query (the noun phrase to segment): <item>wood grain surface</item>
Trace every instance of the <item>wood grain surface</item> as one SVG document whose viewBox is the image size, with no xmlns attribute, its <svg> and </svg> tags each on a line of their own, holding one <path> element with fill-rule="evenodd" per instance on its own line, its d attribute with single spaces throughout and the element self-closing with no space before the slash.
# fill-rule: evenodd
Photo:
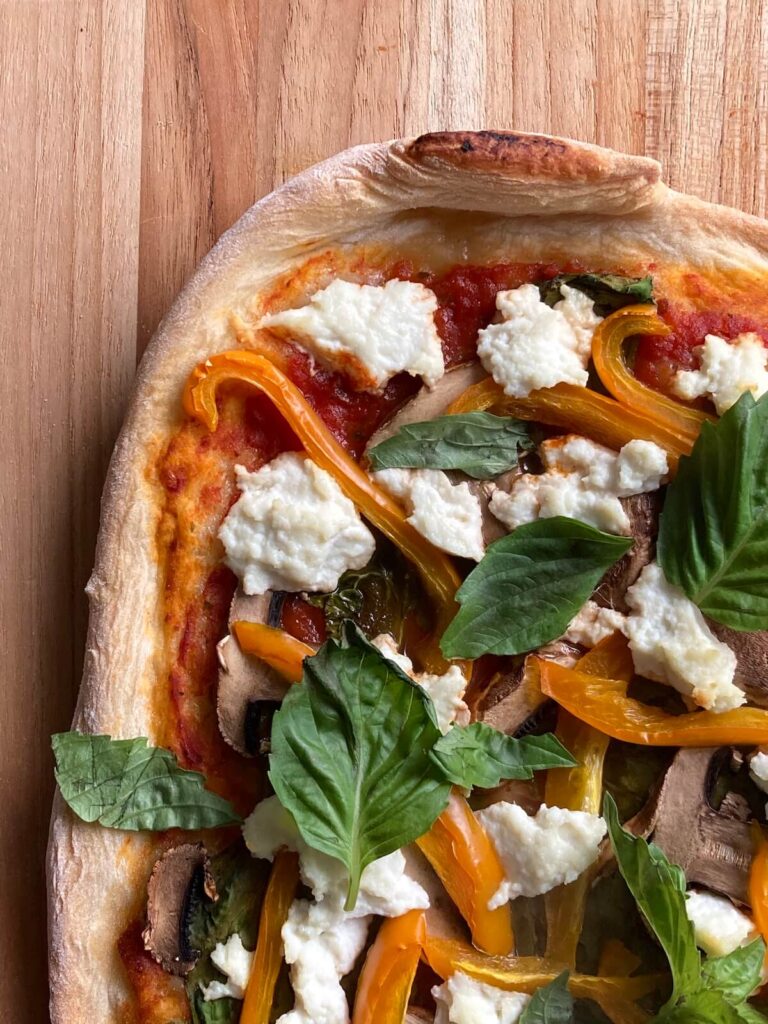
<svg viewBox="0 0 768 1024">
<path fill-rule="evenodd" d="M 84 587 L 92 561 L 103 477 L 138 359 L 175 293 L 217 237 L 255 200 L 294 172 L 350 144 L 435 129 L 514 128 L 568 135 L 661 159 L 671 185 L 764 216 L 768 194 L 768 0 L 343 0 L 25 0 L 0 0 L 0 210 L 6 279 L 0 294 L 2 361 L 0 516 L 0 627 L 5 670 L 0 693 L 0 1019 L 18 1024 L 40 1024 L 46 1017 L 43 857 L 52 787 L 48 734 L 68 726 L 81 672 L 86 618 Z"/>
</svg>

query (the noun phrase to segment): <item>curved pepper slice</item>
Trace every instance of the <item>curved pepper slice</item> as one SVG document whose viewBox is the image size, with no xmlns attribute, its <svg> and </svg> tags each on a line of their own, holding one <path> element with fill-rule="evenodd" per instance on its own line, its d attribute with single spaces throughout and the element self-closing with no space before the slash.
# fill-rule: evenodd
<svg viewBox="0 0 768 1024">
<path fill-rule="evenodd" d="M 402 916 L 385 920 L 367 954 L 357 987 L 352 1024 L 403 1024 L 413 982 L 426 938 L 426 920 L 424 911 L 414 909 Z"/>
<path fill-rule="evenodd" d="M 749 895 L 752 914 L 760 934 L 768 945 L 768 841 L 759 825 L 754 823 L 753 828 L 756 850 L 750 867 L 749 884 Z M 768 951 L 765 959 L 768 963 Z"/>
<path fill-rule="evenodd" d="M 285 418 L 314 462 L 333 476 L 342 491 L 368 520 L 396 545 L 417 569 L 427 592 L 435 603 L 439 615 L 435 633 L 440 637 L 456 612 L 455 594 L 461 581 L 450 559 L 421 536 L 407 520 L 400 506 L 388 495 L 373 483 L 369 476 L 339 444 L 293 382 L 268 359 L 256 353 L 236 350 L 216 355 L 198 366 L 189 377 L 184 394 L 184 407 L 187 413 L 203 422 L 210 430 L 215 430 L 218 422 L 216 395 L 218 385 L 235 380 L 252 385 L 267 395 Z M 428 653 L 429 668 L 444 671 L 446 663 L 435 642 Z"/>
<path fill-rule="evenodd" d="M 636 438 L 654 442 L 667 452 L 672 472 L 681 454 L 690 454 L 693 440 L 651 420 L 638 411 L 627 408 L 613 399 L 587 388 L 565 383 L 558 384 L 551 388 L 535 390 L 527 398 L 513 398 L 505 395 L 500 386 L 489 377 L 471 387 L 446 410 L 451 414 L 492 408 L 524 420 L 536 421 L 581 434 L 616 450 Z"/>
<path fill-rule="evenodd" d="M 561 709 L 558 716 L 556 735 L 578 762 L 574 768 L 550 770 L 547 774 L 545 800 L 546 805 L 598 814 L 601 810 L 603 766 L 609 740 L 607 736 Z M 547 927 L 547 957 L 573 965 L 582 928 L 586 898 L 591 881 L 591 872 L 585 871 L 570 884 L 558 887 L 545 896 Z M 577 667 L 580 672 L 590 675 L 606 675 L 629 682 L 632 676 L 633 667 L 626 640 L 621 634 L 616 633 L 604 640 L 578 661 Z"/>
<path fill-rule="evenodd" d="M 609 316 L 595 329 L 592 342 L 592 356 L 598 376 L 609 393 L 624 406 L 636 411 L 659 425 L 693 441 L 697 438 L 703 422 L 714 417 L 675 400 L 641 383 L 630 371 L 624 359 L 624 342 L 630 337 L 640 335 L 665 335 L 671 333 L 671 328 L 657 315 L 653 306 L 637 305 L 622 308 Z"/>
<path fill-rule="evenodd" d="M 304 658 L 312 656 L 316 653 L 314 649 L 283 630 L 260 623 L 238 621 L 233 624 L 232 629 L 242 650 L 246 653 L 258 657 L 275 670 L 288 681 L 293 683 L 300 682 L 302 675 Z"/>
<path fill-rule="evenodd" d="M 621 680 L 597 677 L 539 659 L 542 691 L 575 716 L 612 738 L 635 744 L 658 746 L 704 747 L 732 745 L 757 745 L 768 742 L 768 711 L 750 707 L 744 707 L 720 713 L 703 711 L 672 715 L 659 708 L 647 705 L 626 695 L 626 683 Z"/>
<path fill-rule="evenodd" d="M 269 1024 L 275 987 L 283 959 L 282 929 L 295 896 L 299 881 L 298 856 L 293 852 L 281 851 L 275 857 L 261 910 L 257 943 L 240 1018 L 240 1024 Z"/>
<path fill-rule="evenodd" d="M 417 844 L 432 866 L 452 900 L 469 926 L 474 944 L 488 953 L 504 955 L 512 951 L 514 942 L 509 909 L 506 905 L 492 910 L 488 909 L 488 902 L 506 877 L 495 846 L 476 818 L 465 798 L 455 791 L 451 795 L 448 806 L 426 834 L 417 840 Z"/>
</svg>

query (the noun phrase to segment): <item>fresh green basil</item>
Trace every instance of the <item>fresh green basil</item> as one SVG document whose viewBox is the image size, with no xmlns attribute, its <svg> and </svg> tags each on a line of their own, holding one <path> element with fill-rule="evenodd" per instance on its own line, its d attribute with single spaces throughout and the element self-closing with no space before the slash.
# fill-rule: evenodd
<svg viewBox="0 0 768 1024">
<path fill-rule="evenodd" d="M 700 990 L 686 997 L 685 1001 L 664 1010 L 654 1019 L 653 1024 L 740 1024 L 740 1018 L 736 1009 L 726 999 L 722 994 L 716 991 Z"/>
<path fill-rule="evenodd" d="M 764 571 L 768 554 L 768 394 L 756 402 L 747 392 L 715 424 L 705 423 L 690 456 L 681 458 L 677 476 L 669 486 L 660 525 L 657 557 L 668 581 L 677 585 L 712 619 L 737 630 L 762 630 L 768 628 L 768 574 Z"/>
<path fill-rule="evenodd" d="M 460 609 L 443 636 L 440 647 L 447 658 L 476 658 L 486 653 L 517 654 L 532 650 L 560 636 L 591 594 L 606 571 L 630 549 L 633 540 L 601 532 L 583 522 L 563 517 L 552 517 L 520 526 L 514 532 L 491 545 L 479 565 L 471 572 L 457 592 Z"/>
<path fill-rule="evenodd" d="M 303 681 L 290 689 L 273 721 L 269 777 L 280 801 L 292 815 L 307 844 L 343 862 L 349 872 L 348 910 L 355 906 L 362 871 L 369 863 L 409 843 L 426 832 L 448 803 L 450 784 L 430 754 L 440 736 L 431 701 L 425 692 L 375 649 L 351 623 L 345 623 L 340 644 L 330 639 L 314 657 L 305 659 Z"/>
<path fill-rule="evenodd" d="M 702 966 L 702 980 L 705 988 L 721 992 L 731 1003 L 738 1004 L 745 1000 L 757 989 L 761 982 L 761 974 L 765 956 L 765 942 L 759 938 L 743 947 L 738 948 L 726 956 L 706 958 Z"/>
<path fill-rule="evenodd" d="M 653 278 L 649 275 L 642 278 L 633 278 L 610 274 L 564 274 L 539 284 L 542 299 L 547 305 L 554 306 L 562 297 L 561 288 L 563 284 L 576 288 L 586 294 L 593 300 L 595 313 L 604 317 L 625 306 L 640 303 L 648 303 L 653 301 Z"/>
<path fill-rule="evenodd" d="M 768 1016 L 756 1009 L 756 1008 L 745 1002 L 735 1007 L 739 1024 L 768 1024 Z"/>
<path fill-rule="evenodd" d="M 498 786 L 503 779 L 531 779 L 534 771 L 553 768 L 572 767 L 577 763 L 556 737 L 552 734 L 526 736 L 520 739 L 510 737 L 483 723 L 478 722 L 465 727 L 455 726 L 437 741 L 432 755 L 437 761 L 446 778 L 455 784 L 467 788 L 475 787 L 490 788 Z"/>
<path fill-rule="evenodd" d="M 574 1011 L 574 1001 L 568 989 L 569 970 L 565 970 L 550 983 L 538 989 L 533 995 L 520 1016 L 520 1024 L 571 1024 Z"/>
<path fill-rule="evenodd" d="M 367 454 L 372 470 L 376 471 L 388 468 L 427 468 L 447 470 L 459 470 L 476 479 L 489 479 L 517 466 L 520 451 L 530 449 L 534 446 L 530 436 L 528 424 L 510 417 L 502 417 L 480 411 L 463 414 L 442 416 L 430 421 L 405 425 L 394 435 L 372 448 Z"/>
<path fill-rule="evenodd" d="M 129 830 L 200 829 L 217 827 L 240 822 L 240 818 L 228 801 L 204 788 L 204 777 L 199 773 L 182 769 L 170 751 L 149 746 L 146 738 L 115 740 L 108 736 L 67 732 L 53 735 L 52 745 L 56 763 L 55 775 L 64 800 L 81 819 L 88 822 L 98 821 L 104 826 Z"/>
<path fill-rule="evenodd" d="M 188 980 L 187 990 L 192 1016 L 193 1024 L 238 1024 L 241 1015 L 242 1001 L 227 997 L 209 1001 L 205 1001 L 202 991 L 197 987 L 193 987 Z M 217 976 L 223 979 L 223 974 Z"/>
</svg>

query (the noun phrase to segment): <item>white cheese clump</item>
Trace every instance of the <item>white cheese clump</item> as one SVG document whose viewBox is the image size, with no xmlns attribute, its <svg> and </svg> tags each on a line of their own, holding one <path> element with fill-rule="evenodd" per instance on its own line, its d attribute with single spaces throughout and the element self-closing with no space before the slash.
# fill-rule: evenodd
<svg viewBox="0 0 768 1024">
<path fill-rule="evenodd" d="M 410 658 L 399 652 L 393 638 L 387 634 L 381 634 L 372 641 L 385 657 L 394 663 L 426 690 L 432 700 L 440 730 L 444 735 L 454 723 L 465 725 L 469 723 L 471 715 L 468 707 L 463 699 L 468 683 L 466 678 L 457 665 L 451 665 L 443 675 L 428 673 L 415 673 Z"/>
<path fill-rule="evenodd" d="M 444 361 L 440 338 L 434 322 L 437 300 L 433 292 L 421 284 L 392 279 L 383 286 L 361 285 L 338 279 L 313 295 L 306 306 L 266 315 L 257 326 L 297 338 L 310 352 L 332 368 L 347 372 L 361 389 L 379 389 L 399 371 L 421 376 L 430 388 L 444 375 Z"/>
<path fill-rule="evenodd" d="M 693 925 L 696 944 L 709 956 L 725 956 L 754 939 L 757 933 L 754 923 L 750 917 L 735 907 L 729 899 L 723 896 L 701 891 L 689 891 L 686 900 L 686 913 Z"/>
<path fill-rule="evenodd" d="M 599 606 L 593 600 L 588 600 L 570 623 L 562 639 L 590 648 L 596 646 L 599 642 L 618 631 L 623 632 L 625 624 L 625 616 L 616 610 Z"/>
<path fill-rule="evenodd" d="M 521 806 L 507 802 L 499 802 L 474 814 L 489 835 L 500 857 L 506 877 L 488 904 L 490 910 L 520 896 L 530 897 L 543 894 L 560 885 L 572 882 L 597 859 L 599 846 L 606 833 L 606 825 L 602 818 L 590 813 L 542 805 L 534 816 L 529 816 Z"/>
<path fill-rule="evenodd" d="M 478 496 L 472 493 L 469 484 L 465 481 L 453 484 L 444 471 L 432 469 L 409 469 L 391 468 L 375 472 L 372 476 L 375 482 L 401 501 L 409 514 L 408 520 L 418 532 L 437 547 L 451 554 L 480 561 L 484 554 L 482 510 Z"/>
<path fill-rule="evenodd" d="M 506 991 L 476 980 L 462 972 L 456 972 L 442 985 L 433 987 L 432 993 L 437 1005 L 435 1024 L 516 1024 L 531 998 L 526 994 Z"/>
<path fill-rule="evenodd" d="M 637 582 L 627 590 L 626 600 L 631 610 L 626 619 L 625 628 L 636 671 L 647 678 L 669 684 L 707 710 L 722 712 L 738 707 L 746 701 L 745 695 L 733 682 L 737 663 L 735 655 L 727 645 L 715 637 L 697 606 L 678 588 L 667 581 L 660 566 L 655 562 L 645 566 Z"/>
<path fill-rule="evenodd" d="M 239 934 L 233 933 L 225 943 L 218 943 L 211 954 L 211 958 L 216 967 L 228 977 L 225 983 L 215 980 L 206 986 L 201 983 L 200 987 L 205 1001 L 209 1001 L 227 997 L 238 999 L 244 998 L 253 961 L 254 953 L 245 949 Z"/>
<path fill-rule="evenodd" d="M 751 756 L 749 760 L 749 769 L 751 778 L 760 789 L 768 794 L 768 752 L 759 747 Z"/>
<path fill-rule="evenodd" d="M 638 439 L 628 442 L 618 453 L 579 435 L 566 436 L 545 441 L 538 448 L 545 470 L 543 474 L 525 474 L 515 479 L 509 493 L 497 489 L 491 496 L 490 510 L 510 531 L 525 523 L 556 516 L 565 516 L 580 520 L 606 532 L 627 535 L 631 532 L 629 519 L 619 499 L 658 489 L 667 477 L 668 467 L 666 452 L 654 443 Z"/>
<path fill-rule="evenodd" d="M 727 411 L 743 393 L 750 391 L 756 399 L 768 391 L 768 350 L 760 337 L 752 333 L 746 333 L 729 342 L 717 335 L 706 335 L 703 345 L 693 350 L 700 358 L 700 369 L 690 371 L 678 371 L 673 382 L 673 390 L 679 397 L 690 400 L 706 395 L 712 398 L 719 416 Z"/>
<path fill-rule="evenodd" d="M 332 476 L 301 454 L 288 452 L 253 472 L 236 465 L 237 482 L 241 495 L 230 510 L 218 533 L 225 549 L 227 565 L 239 576 L 246 594 L 262 594 L 271 589 L 294 592 L 306 590 L 327 592 L 335 588 L 342 573 L 351 568 L 361 568 L 370 560 L 375 548 L 374 537 L 362 521 L 352 501 L 344 495 Z"/>
<path fill-rule="evenodd" d="M 478 355 L 484 367 L 502 387 L 505 393 L 513 397 L 526 397 L 533 390 L 550 387 L 562 381 L 585 387 L 588 379 L 586 367 L 590 356 L 592 335 L 601 318 L 594 313 L 592 300 L 577 289 L 562 285 L 563 299 L 552 308 L 541 301 L 538 286 L 526 284 L 513 290 L 499 292 L 496 297 L 496 305 L 503 318 L 500 323 L 492 323 L 478 333 Z"/>
</svg>

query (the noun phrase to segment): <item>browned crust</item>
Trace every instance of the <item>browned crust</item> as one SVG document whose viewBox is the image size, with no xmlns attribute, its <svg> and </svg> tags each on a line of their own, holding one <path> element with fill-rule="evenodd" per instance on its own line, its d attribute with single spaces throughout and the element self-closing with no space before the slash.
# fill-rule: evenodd
<svg viewBox="0 0 768 1024">
<path fill-rule="evenodd" d="M 533 262 L 579 257 L 586 263 L 633 268 L 655 263 L 655 274 L 672 279 L 682 263 L 697 266 L 715 282 L 738 279 L 738 292 L 768 281 L 768 226 L 765 221 L 672 192 L 659 181 L 655 163 L 574 142 L 515 133 L 457 133 L 355 147 L 303 173 L 252 207 L 212 250 L 166 316 L 142 361 L 125 423 L 113 455 L 104 494 L 95 569 L 88 589 L 91 606 L 83 682 L 74 722 L 77 728 L 121 736 L 156 735 L 150 699 L 162 659 L 159 574 L 153 553 L 161 497 L 147 470 L 179 420 L 179 395 L 186 376 L 200 358 L 232 346 L 231 315 L 249 322 L 277 278 L 321 253 L 332 250 L 337 268 L 351 267 L 361 245 L 427 260 L 439 238 L 439 259 L 490 261 L 504 257 Z M 120 1022 L 128 991 L 115 949 L 116 938 L 136 910 L 158 848 L 153 838 L 114 832 L 76 821 L 58 797 L 54 806 L 48 857 L 52 1024 Z"/>
</svg>

